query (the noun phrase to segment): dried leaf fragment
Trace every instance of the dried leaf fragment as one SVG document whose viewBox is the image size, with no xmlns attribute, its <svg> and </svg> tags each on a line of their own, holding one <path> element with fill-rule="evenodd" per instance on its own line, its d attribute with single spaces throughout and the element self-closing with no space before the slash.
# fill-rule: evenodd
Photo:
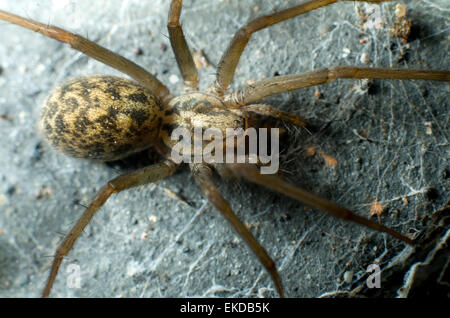
<svg viewBox="0 0 450 318">
<path fill-rule="evenodd" d="M 381 214 L 387 209 L 384 206 L 377 202 L 373 202 L 371 206 L 370 215 L 372 216 L 376 214 L 376 215 L 381 216 Z"/>
</svg>

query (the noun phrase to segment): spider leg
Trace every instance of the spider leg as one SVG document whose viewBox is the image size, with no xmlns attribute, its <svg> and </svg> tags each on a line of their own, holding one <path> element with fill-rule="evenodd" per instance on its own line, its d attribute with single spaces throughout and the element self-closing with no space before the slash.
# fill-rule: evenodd
<svg viewBox="0 0 450 318">
<path fill-rule="evenodd" d="M 249 22 L 240 28 L 235 34 L 219 62 L 216 81 L 212 84 L 212 90 L 216 92 L 221 97 L 232 81 L 239 60 L 245 48 L 253 33 L 278 23 L 316 9 L 325 6 L 341 1 L 368 2 L 375 2 L 377 3 L 391 1 L 393 0 L 312 0 L 305 3 L 277 12 L 272 14 L 259 17 Z"/>
<path fill-rule="evenodd" d="M 274 283 L 281 298 L 284 297 L 282 283 L 274 262 L 264 249 L 240 220 L 234 213 L 226 200 L 222 196 L 218 190 L 212 178 L 212 171 L 208 166 L 201 164 L 192 164 L 191 168 L 195 181 L 209 201 L 217 208 L 222 215 L 229 223 L 237 233 L 244 241 L 247 245 L 258 258 L 267 271 L 271 276 Z"/>
<path fill-rule="evenodd" d="M 144 86 L 149 89 L 165 103 L 171 98 L 170 92 L 167 87 L 163 84 L 153 75 L 133 62 L 95 43 L 85 38 L 54 26 L 47 25 L 28 19 L 0 10 L 0 19 L 40 33 L 46 36 L 68 44 L 74 49 L 79 51 L 87 55 L 128 75 Z"/>
<path fill-rule="evenodd" d="M 199 82 L 197 70 L 187 43 L 179 20 L 180 18 L 182 6 L 182 0 L 172 0 L 168 17 L 168 23 L 167 27 L 172 48 L 176 58 L 177 63 L 182 75 L 184 82 L 186 92 L 198 90 L 198 82 Z"/>
<path fill-rule="evenodd" d="M 90 221 L 93 216 L 103 205 L 111 195 L 129 188 L 157 181 L 173 174 L 177 167 L 173 162 L 168 160 L 161 163 L 156 164 L 122 175 L 110 181 L 100 190 L 73 227 L 60 244 L 57 249 L 47 282 L 41 297 L 47 297 L 49 294 L 61 264 L 64 257 L 72 248 L 76 240 Z"/>
<path fill-rule="evenodd" d="M 231 171 L 233 173 L 243 177 L 254 183 L 259 184 L 311 206 L 325 211 L 339 218 L 354 222 L 375 230 L 380 232 L 384 232 L 409 244 L 413 245 L 413 240 L 401 234 L 394 230 L 355 214 L 349 210 L 333 203 L 292 185 L 276 175 L 263 175 L 254 167 L 248 164 L 232 164 L 227 166 Z"/>
<path fill-rule="evenodd" d="M 339 78 L 353 78 L 358 79 L 369 78 L 378 79 L 423 80 L 450 81 L 450 71 L 400 69 L 370 68 L 347 66 L 339 66 L 331 68 L 313 71 L 295 75 L 278 76 L 262 80 L 235 92 L 224 96 L 225 103 L 230 107 L 239 107 L 239 105 L 245 105 L 249 103 L 253 103 L 263 98 L 276 94 L 299 89 L 301 88 L 319 85 L 332 81 Z"/>
<path fill-rule="evenodd" d="M 275 117 L 286 121 L 292 124 L 300 127 L 304 127 L 307 125 L 305 120 L 301 117 L 297 115 L 290 113 L 281 111 L 268 105 L 262 104 L 250 104 L 252 105 L 247 105 L 240 107 L 240 110 L 247 112 L 251 112 L 256 113 L 260 115 L 269 116 Z"/>
</svg>

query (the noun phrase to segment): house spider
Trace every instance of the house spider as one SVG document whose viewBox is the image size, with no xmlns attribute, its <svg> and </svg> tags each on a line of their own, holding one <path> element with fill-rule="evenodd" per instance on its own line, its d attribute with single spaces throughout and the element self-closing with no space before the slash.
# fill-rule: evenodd
<svg viewBox="0 0 450 318">
<path fill-rule="evenodd" d="M 263 177 L 252 173 L 255 171 L 246 165 L 238 166 L 233 164 L 226 168 L 229 169 L 231 173 L 243 176 L 257 183 L 260 182 L 266 183 L 270 179 L 271 185 L 276 190 L 289 195 L 295 196 L 297 200 L 301 195 L 303 200 L 308 200 L 303 193 L 301 194 L 295 189 L 282 182 L 280 178 L 273 176 L 267 176 Z M 215 187 L 209 176 L 209 169 L 202 165 L 192 165 L 191 169 L 195 172 L 196 180 L 199 185 L 209 198 L 213 200 L 221 212 L 229 216 L 232 216 L 231 212 L 216 191 Z M 157 94 L 162 102 L 170 100 L 165 87 L 156 81 L 152 76 L 141 70 L 129 71 L 130 67 L 125 67 L 122 71 L 144 84 Z M 219 72 L 218 79 L 212 88 L 210 94 L 216 92 L 218 96 L 224 99 L 229 106 L 239 109 L 234 101 L 236 97 L 224 91 L 223 86 L 227 86 L 231 82 L 231 78 L 227 79 L 227 76 L 220 76 L 228 72 Z M 233 217 L 232 222 L 233 226 L 244 233 L 248 240 L 252 241 L 251 245 L 267 268 L 271 268 L 273 264 L 264 251 L 259 247 L 239 220 Z M 418 72 L 410 71 L 403 71 L 399 76 L 406 79 L 411 78 L 449 80 L 449 72 L 429 71 L 430 72 L 422 71 Z M 189 68 L 192 64 L 189 57 L 186 62 L 180 63 L 184 79 L 187 85 L 188 91 L 195 90 L 195 78 L 193 68 Z M 292 89 L 284 87 L 279 90 L 268 92 L 265 86 L 263 91 L 255 90 L 249 94 L 250 102 L 255 101 L 267 95 L 281 92 Z M 312 204 L 316 203 L 330 212 L 335 211 L 340 214 L 345 213 L 347 210 L 332 205 L 327 207 L 328 203 L 323 203 L 318 197 L 313 197 L 313 202 L 308 202 Z M 170 165 L 163 164 L 155 165 L 158 172 L 165 176 L 173 173 L 172 164 L 168 163 Z M 374 76 L 381 78 L 390 78 L 392 72 L 385 70 L 385 74 L 380 75 L 380 71 L 372 72 L 364 70 L 370 74 L 359 75 L 359 78 Z M 56 257 L 56 262 L 54 264 L 50 281 L 45 290 L 43 295 L 47 295 L 50 289 L 52 281 L 55 277 L 60 258 Z M 283 295 L 281 284 L 277 273 L 273 270 L 269 270 L 280 294 Z M 172 13 L 171 17 L 177 16 L 181 7 L 177 9 L 177 5 L 181 5 L 181 1 L 172 1 Z M 94 159 L 108 160 L 120 158 L 125 153 L 121 151 L 117 157 L 116 155 L 110 157 L 111 152 L 107 152 L 105 157 L 99 157 Z M 105 199 L 110 194 L 106 194 L 109 190 L 105 188 L 93 201 L 94 207 L 99 199 Z M 285 119 L 301 126 L 304 124 L 298 116 L 290 117 L 283 116 Z M 405 241 L 410 242 L 408 238 L 384 228 L 385 231 L 390 231 L 390 233 Z M 146 168 L 133 173 L 127 174 L 127 176 L 140 174 L 156 168 Z M 372 227 L 378 227 L 374 222 L 368 221 L 358 218 L 358 222 L 363 222 Z M 6 13 L 1 13 L 0 17 L 8 21 L 13 16 Z M 307 6 L 312 3 L 323 3 L 332 1 L 312 1 L 297 7 Z M 180 49 L 187 48 L 183 41 L 174 45 Z M 83 152 L 76 151 L 71 154 L 83 157 Z M 317 84 L 322 83 L 317 76 L 312 78 L 318 80 Z M 43 30 L 48 30 L 48 26 L 42 25 Z M 277 81 L 285 79 L 285 77 L 277 77 Z M 91 78 L 91 80 L 106 81 L 105 79 L 95 79 Z M 93 51 L 88 52 L 88 54 L 94 54 L 98 48 Z M 125 180 L 120 177 L 113 180 Z M 346 72 L 349 69 L 339 69 Z M 256 107 L 252 111 L 259 111 Z M 66 242 L 70 241 L 70 235 L 68 240 L 66 237 Z M 119 64 L 122 62 L 110 62 L 113 63 Z M 222 67 L 226 70 L 231 67 Z M 164 149 L 159 150 L 164 154 Z M 123 181 L 118 182 L 123 186 Z M 311 85 L 313 83 L 308 83 L 307 86 Z M 173 35 L 177 32 L 173 30 Z M 57 33 L 52 35 L 57 37 Z M 92 45 L 88 41 L 87 45 Z M 374 2 L 383 2 L 381 1 L 371 1 Z M 138 184 L 132 184 L 133 187 Z M 114 65 L 118 68 L 121 66 Z M 235 65 L 230 68 L 234 69 Z M 180 51 L 175 50 L 176 53 Z M 225 58 L 224 61 L 229 60 Z"/>
</svg>

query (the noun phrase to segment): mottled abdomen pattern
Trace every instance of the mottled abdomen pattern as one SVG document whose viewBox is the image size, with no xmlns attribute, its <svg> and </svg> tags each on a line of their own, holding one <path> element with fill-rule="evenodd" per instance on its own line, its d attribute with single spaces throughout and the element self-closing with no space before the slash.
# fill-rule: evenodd
<svg viewBox="0 0 450 318">
<path fill-rule="evenodd" d="M 90 76 L 76 79 L 67 83 L 53 91 L 44 105 L 40 124 L 45 136 L 51 144 L 64 153 L 74 157 L 106 161 L 116 160 L 150 147 L 158 138 L 164 112 L 161 102 L 149 90 L 134 82 L 122 78 L 110 76 Z"/>
</svg>

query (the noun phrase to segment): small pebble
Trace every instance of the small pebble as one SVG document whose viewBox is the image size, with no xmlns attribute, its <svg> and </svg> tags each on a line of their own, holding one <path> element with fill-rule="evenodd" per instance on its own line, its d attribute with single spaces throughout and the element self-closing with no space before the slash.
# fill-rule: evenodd
<svg viewBox="0 0 450 318">
<path fill-rule="evenodd" d="M 367 53 L 362 53 L 361 57 L 360 59 L 363 64 L 368 64 L 370 63 L 370 59 Z"/>
<path fill-rule="evenodd" d="M 346 271 L 343 276 L 344 281 L 348 284 L 352 282 L 353 276 L 353 271 Z"/>
<path fill-rule="evenodd" d="M 169 78 L 169 80 L 171 84 L 175 84 L 179 82 L 179 78 L 178 76 L 173 74 L 173 76 L 172 74 Z"/>
</svg>

